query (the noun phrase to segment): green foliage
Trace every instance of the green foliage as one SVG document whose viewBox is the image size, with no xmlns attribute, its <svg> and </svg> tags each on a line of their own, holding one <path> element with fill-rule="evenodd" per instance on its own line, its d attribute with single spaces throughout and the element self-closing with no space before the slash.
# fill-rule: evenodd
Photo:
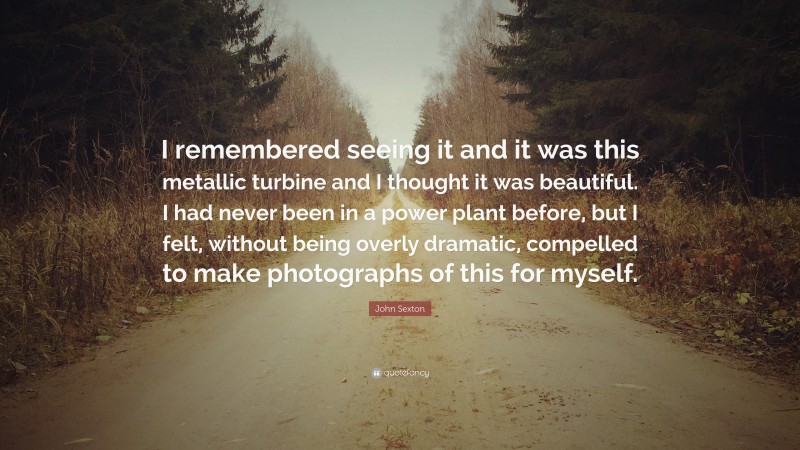
<svg viewBox="0 0 800 450">
<path fill-rule="evenodd" d="M 743 293 L 739 292 L 741 293 L 736 293 L 736 300 L 738 304 L 743 306 L 748 303 L 752 299 L 752 295 L 748 293 Z"/>
<path fill-rule="evenodd" d="M 640 144 L 647 164 L 654 168 L 664 162 L 672 163 L 699 160 L 711 168 L 725 163 L 746 189 L 768 194 L 782 187 L 799 189 L 796 173 L 800 166 L 793 153 L 800 140 L 800 51 L 800 10 L 787 0 L 694 2 L 682 0 L 609 1 L 514 0 L 519 12 L 515 15 L 500 15 L 512 38 L 510 43 L 489 46 L 497 64 L 488 69 L 498 80 L 522 85 L 523 91 L 506 95 L 509 100 L 521 103 L 536 116 L 536 127 L 528 133 L 537 138 L 589 141 L 599 138 L 624 139 Z"/>
<path fill-rule="evenodd" d="M 596 252 L 592 253 L 592 254 L 585 256 L 585 261 L 587 269 L 588 268 L 597 268 L 599 267 L 598 263 L 600 258 L 600 253 Z"/>
</svg>

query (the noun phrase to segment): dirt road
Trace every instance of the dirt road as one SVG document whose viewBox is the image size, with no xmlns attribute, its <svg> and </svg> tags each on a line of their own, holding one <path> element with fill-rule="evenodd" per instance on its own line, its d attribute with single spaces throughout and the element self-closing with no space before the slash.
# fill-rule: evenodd
<svg viewBox="0 0 800 450">
<path fill-rule="evenodd" d="M 584 290 L 545 282 L 537 285 L 497 284 L 397 285 L 382 289 L 365 284 L 346 289 L 324 284 L 266 286 L 248 285 L 207 294 L 181 315 L 149 324 L 145 328 L 100 349 L 95 361 L 76 364 L 32 386 L 39 394 L 33 401 L 3 400 L 0 421 L 0 447 L 18 449 L 77 448 L 95 449 L 260 448 L 583 448 L 800 448 L 799 395 L 680 344 L 676 338 L 628 318 L 621 310 L 601 303 Z M 390 254 L 293 254 L 292 265 L 383 267 L 401 256 Z M 368 300 L 432 300 L 434 317 L 368 317 Z M 451 262 L 489 261 L 505 268 L 517 261 L 514 254 L 437 254 L 418 251 L 412 263 L 427 269 Z M 418 222 L 407 225 L 410 237 L 466 238 L 474 232 L 444 223 Z M 343 237 L 389 237 L 393 229 L 359 221 L 339 228 L 332 235 Z M 431 377 L 372 378 L 372 368 L 428 370 Z"/>
</svg>

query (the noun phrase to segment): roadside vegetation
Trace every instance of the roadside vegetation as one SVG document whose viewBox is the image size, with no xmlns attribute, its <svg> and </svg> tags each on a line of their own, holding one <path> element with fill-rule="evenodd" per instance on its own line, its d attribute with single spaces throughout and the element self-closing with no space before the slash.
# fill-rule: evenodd
<svg viewBox="0 0 800 450">
<path fill-rule="evenodd" d="M 789 11 L 787 2 L 761 2 L 755 11 L 745 2 L 691 7 L 680 2 L 642 2 L 625 6 L 579 2 L 514 2 L 518 12 L 497 16 L 498 2 L 485 1 L 464 15 L 465 2 L 446 22 L 444 43 L 451 58 L 449 70 L 434 77 L 434 88 L 421 105 L 415 143 L 435 144 L 439 138 L 451 140 L 457 149 L 462 143 L 495 144 L 504 139 L 526 138 L 533 143 L 590 143 L 597 139 L 623 139 L 640 145 L 642 159 L 611 164 L 591 160 L 561 163 L 475 160 L 434 161 L 424 166 L 406 164 L 403 175 L 418 177 L 481 173 L 491 177 L 573 176 L 595 172 L 634 175 L 639 190 L 632 192 L 457 191 L 439 195 L 429 192 L 411 194 L 424 203 L 441 207 L 516 205 L 591 208 L 592 204 L 609 208 L 637 203 L 641 217 L 638 221 L 575 224 L 568 222 L 488 223 L 490 232 L 515 237 L 519 240 L 551 238 L 593 239 L 606 234 L 625 239 L 638 235 L 638 254 L 532 255 L 538 264 L 612 267 L 618 262 L 635 262 L 639 283 L 605 289 L 605 296 L 647 320 L 717 348 L 723 347 L 752 359 L 754 368 L 798 375 L 800 366 L 800 206 L 797 196 L 796 157 L 790 156 L 800 141 L 792 112 L 800 103 L 795 84 L 800 77 L 789 42 L 799 42 L 793 27 L 800 18 Z M 719 39 L 713 42 L 680 32 L 680 27 L 701 24 L 718 31 Z M 744 51 L 735 68 L 726 55 L 736 54 L 742 44 L 766 49 L 757 55 Z M 775 58 L 776 72 L 753 78 L 763 67 L 761 57 Z M 675 40 L 680 40 L 684 59 L 675 60 L 666 53 Z M 668 83 L 655 75 L 673 73 Z M 719 22 L 721 11 L 729 21 Z M 689 68 L 689 61 L 704 60 Z"/>
<path fill-rule="evenodd" d="M 373 142 L 360 101 L 339 81 L 334 70 L 318 55 L 311 40 L 300 30 L 280 38 L 263 26 L 270 18 L 263 8 L 252 9 L 246 1 L 177 2 L 166 0 L 109 9 L 103 2 L 69 2 L 58 15 L 40 11 L 39 3 L 16 7 L 2 18 L 4 97 L 10 100 L 0 116 L 0 208 L 0 382 L 8 381 L 24 370 L 58 364 L 82 357 L 90 343 L 107 340 L 153 313 L 172 311 L 180 297 L 212 286 L 162 282 L 163 264 L 185 267 L 224 267 L 233 262 L 259 268 L 282 255 L 215 252 L 163 252 L 163 236 L 195 235 L 200 240 L 240 235 L 267 240 L 285 234 L 311 235 L 322 231 L 319 224 L 276 221 L 163 221 L 163 205 L 265 208 L 286 204 L 311 208 L 343 203 L 360 208 L 376 202 L 379 192 L 195 191 L 161 191 L 161 179 L 222 172 L 249 175 L 311 175 L 328 178 L 389 172 L 388 164 L 365 161 L 278 163 L 239 161 L 221 167 L 196 161 L 160 159 L 161 139 L 174 143 L 262 143 L 268 138 L 277 143 L 329 143 L 337 137 L 343 144 Z"/>
</svg>

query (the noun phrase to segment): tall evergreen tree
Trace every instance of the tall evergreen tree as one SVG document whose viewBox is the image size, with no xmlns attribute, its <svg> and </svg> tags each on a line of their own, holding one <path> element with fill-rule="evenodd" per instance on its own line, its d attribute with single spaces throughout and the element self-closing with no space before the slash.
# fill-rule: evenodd
<svg viewBox="0 0 800 450">
<path fill-rule="evenodd" d="M 696 159 L 710 167 L 725 164 L 762 194 L 784 187 L 799 188 L 796 174 L 800 164 L 792 155 L 800 140 L 798 87 L 800 80 L 800 53 L 797 48 L 800 13 L 793 2 L 783 0 L 694 2 L 686 0 L 590 1 L 542 0 L 513 0 L 519 13 L 500 16 L 513 39 L 509 45 L 490 46 L 497 65 L 488 69 L 499 80 L 524 85 L 526 91 L 507 96 L 512 101 L 521 102 L 536 115 L 537 128 L 529 134 L 541 139 L 595 140 L 604 138 L 623 139 L 642 145 L 646 162 L 652 166 Z"/>
<path fill-rule="evenodd" d="M 276 75 L 286 57 L 284 53 L 272 58 L 274 34 L 263 31 L 263 7 L 251 8 L 246 0 L 34 0 L 27 2 L 4 1 L 0 6 L 0 64 L 5 154 L 1 165 L 7 167 L 2 180 L 12 175 L 32 149 L 37 150 L 43 164 L 54 169 L 70 147 L 88 154 L 95 143 L 110 150 L 126 145 L 148 150 L 163 138 L 218 140 L 233 139 L 251 125 L 256 110 L 273 100 L 283 79 Z"/>
</svg>

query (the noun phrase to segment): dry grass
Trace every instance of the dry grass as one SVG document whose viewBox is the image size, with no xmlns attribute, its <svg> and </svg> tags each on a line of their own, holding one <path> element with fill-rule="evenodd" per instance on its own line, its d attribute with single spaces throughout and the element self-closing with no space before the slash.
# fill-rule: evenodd
<svg viewBox="0 0 800 450">
<path fill-rule="evenodd" d="M 487 195 L 463 192 L 421 200 L 439 207 L 463 206 L 466 201 L 480 207 L 493 207 L 499 204 L 535 207 L 543 203 L 556 207 L 578 207 L 587 212 L 593 204 L 607 208 L 638 204 L 639 221 L 574 223 L 570 222 L 478 223 L 478 227 L 519 239 L 568 238 L 594 239 L 606 234 L 623 239 L 638 235 L 639 251 L 634 255 L 619 253 L 578 254 L 575 258 L 561 254 L 533 254 L 537 263 L 544 266 L 613 266 L 618 262 L 633 261 L 639 278 L 637 285 L 612 287 L 607 295 L 615 302 L 669 328 L 675 328 L 700 340 L 724 345 L 736 352 L 766 363 L 773 370 L 794 374 L 800 373 L 800 229 L 800 199 L 743 199 L 732 191 L 710 186 L 706 181 L 687 170 L 653 176 L 632 192 L 551 193 L 493 192 Z M 489 176 L 538 176 L 536 167 L 501 167 L 502 175 L 489 172 Z"/>
<path fill-rule="evenodd" d="M 343 202 L 352 207 L 363 207 L 376 200 L 376 193 L 349 193 L 346 201 L 340 193 L 324 193 L 182 192 L 159 192 L 158 183 L 162 176 L 193 176 L 201 167 L 156 166 L 130 148 L 115 155 L 100 151 L 91 167 L 68 161 L 68 177 L 47 190 L 42 190 L 24 205 L 4 199 L 0 233 L 0 362 L 11 360 L 31 366 L 61 362 L 83 353 L 82 348 L 100 335 L 114 334 L 121 326 L 121 320 L 134 314 L 137 306 L 169 310 L 175 297 L 211 287 L 192 283 L 164 283 L 161 275 L 164 264 L 183 267 L 223 267 L 233 262 L 259 267 L 283 255 L 221 252 L 187 253 L 164 253 L 162 246 L 163 235 L 195 235 L 201 240 L 241 234 L 253 238 L 268 239 L 291 233 L 305 235 L 320 232 L 325 223 L 243 222 L 176 222 L 163 220 L 163 204 L 179 204 L 185 207 L 202 207 L 211 203 L 218 207 L 274 207 L 285 201 L 291 205 L 308 207 Z M 368 168 L 344 165 L 328 171 L 328 176 L 361 176 Z M 228 168 L 239 173 L 267 173 L 269 168 L 254 166 Z"/>
<path fill-rule="evenodd" d="M 410 445 L 416 436 L 409 431 L 407 427 L 404 429 L 387 426 L 386 430 L 380 439 L 384 441 L 385 447 L 387 449 L 406 449 L 411 448 Z"/>
</svg>

